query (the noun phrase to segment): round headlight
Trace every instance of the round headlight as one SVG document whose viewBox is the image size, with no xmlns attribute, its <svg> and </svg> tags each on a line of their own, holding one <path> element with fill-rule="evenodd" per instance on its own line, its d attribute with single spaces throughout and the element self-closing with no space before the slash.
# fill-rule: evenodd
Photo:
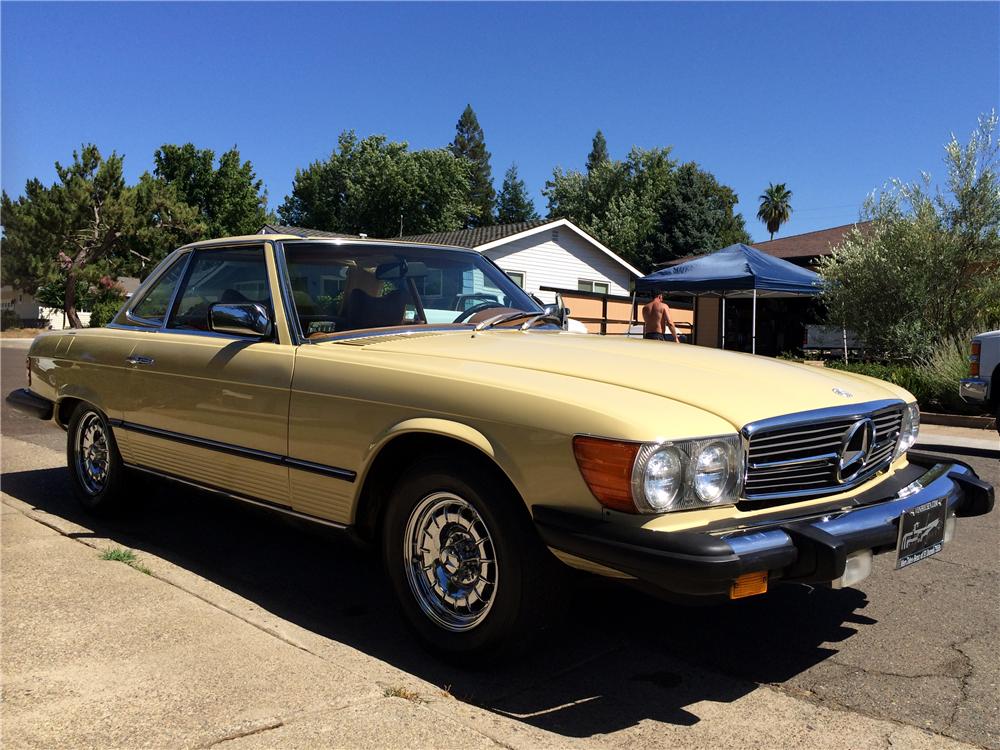
<svg viewBox="0 0 1000 750">
<path fill-rule="evenodd" d="M 713 442 L 702 448 L 695 458 L 694 467 L 693 485 L 698 498 L 705 503 L 714 503 L 724 494 L 734 470 L 735 462 L 731 446 L 725 443 Z"/>
<path fill-rule="evenodd" d="M 650 507 L 655 511 L 667 511 L 677 498 L 682 488 L 683 464 L 679 453 L 676 448 L 668 446 L 660 449 L 651 454 L 646 462 L 642 480 L 643 495 Z"/>
<path fill-rule="evenodd" d="M 920 412 L 917 403 L 911 403 L 904 408 L 897 445 L 894 454 L 895 459 L 911 448 L 915 443 L 919 434 L 920 422 Z"/>
</svg>

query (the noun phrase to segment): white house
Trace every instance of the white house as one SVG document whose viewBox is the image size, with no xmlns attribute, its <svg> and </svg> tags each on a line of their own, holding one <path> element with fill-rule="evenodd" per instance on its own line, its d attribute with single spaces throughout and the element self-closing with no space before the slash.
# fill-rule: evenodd
<svg viewBox="0 0 1000 750">
<path fill-rule="evenodd" d="M 9 285 L 5 285 L 0 288 L 0 311 L 12 311 L 18 320 L 18 325 L 33 328 L 42 328 L 61 330 L 69 327 L 64 311 L 59 308 L 43 307 L 32 294 L 15 288 Z M 124 290 L 127 297 L 136 291 L 141 281 L 134 277 L 120 277 L 116 282 Z M 79 309 L 78 315 L 83 326 L 89 325 L 91 312 Z"/>
<path fill-rule="evenodd" d="M 624 296 L 629 294 L 632 278 L 644 275 L 590 235 L 566 219 L 554 219 L 400 237 L 394 239 L 471 248 L 491 259 L 516 283 L 545 302 L 556 302 L 554 289 Z M 347 235 L 276 225 L 266 225 L 260 233 L 286 233 L 309 237 L 347 237 Z"/>
</svg>

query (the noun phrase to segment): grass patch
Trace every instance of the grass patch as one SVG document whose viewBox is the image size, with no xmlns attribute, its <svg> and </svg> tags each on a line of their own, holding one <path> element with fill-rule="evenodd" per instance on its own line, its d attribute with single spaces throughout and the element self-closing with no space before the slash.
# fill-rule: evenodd
<svg viewBox="0 0 1000 750">
<path fill-rule="evenodd" d="M 404 687 L 386 687 L 383 691 L 383 697 L 390 698 L 395 697 L 414 702 L 422 702 L 420 694 Z"/>
<path fill-rule="evenodd" d="M 48 329 L 34 328 L 8 328 L 0 331 L 0 338 L 17 338 L 28 339 L 33 338 Z"/>
<path fill-rule="evenodd" d="M 101 555 L 102 560 L 116 561 L 131 564 L 138 560 L 133 550 L 121 548 L 113 547 L 105 550 Z"/>
<path fill-rule="evenodd" d="M 100 555 L 100 559 L 125 563 L 136 570 L 147 575 L 151 575 L 151 570 L 140 563 L 138 558 L 133 550 L 117 547 L 112 547 L 104 550 Z"/>
</svg>

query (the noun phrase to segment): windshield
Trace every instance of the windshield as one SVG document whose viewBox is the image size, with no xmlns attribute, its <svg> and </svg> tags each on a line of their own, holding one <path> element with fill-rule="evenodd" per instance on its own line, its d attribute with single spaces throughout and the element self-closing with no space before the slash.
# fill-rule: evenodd
<svg viewBox="0 0 1000 750">
<path fill-rule="evenodd" d="M 475 324 L 486 318 L 514 311 L 541 312 L 539 306 L 500 270 L 474 252 L 371 245 L 340 246 L 328 243 L 284 243 L 284 254 L 294 309 L 303 336 L 313 339 L 350 331 L 406 326 L 447 326 L 451 324 Z"/>
</svg>

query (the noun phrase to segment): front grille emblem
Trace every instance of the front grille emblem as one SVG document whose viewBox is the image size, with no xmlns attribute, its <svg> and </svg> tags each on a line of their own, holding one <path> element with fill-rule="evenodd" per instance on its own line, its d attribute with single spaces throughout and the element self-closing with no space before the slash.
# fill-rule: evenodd
<svg viewBox="0 0 1000 750">
<path fill-rule="evenodd" d="M 868 460 L 869 454 L 875 442 L 875 424 L 871 418 L 864 418 L 856 421 L 849 427 L 842 438 L 837 469 L 837 481 L 841 483 L 849 482 L 858 476 L 863 470 Z"/>
</svg>

